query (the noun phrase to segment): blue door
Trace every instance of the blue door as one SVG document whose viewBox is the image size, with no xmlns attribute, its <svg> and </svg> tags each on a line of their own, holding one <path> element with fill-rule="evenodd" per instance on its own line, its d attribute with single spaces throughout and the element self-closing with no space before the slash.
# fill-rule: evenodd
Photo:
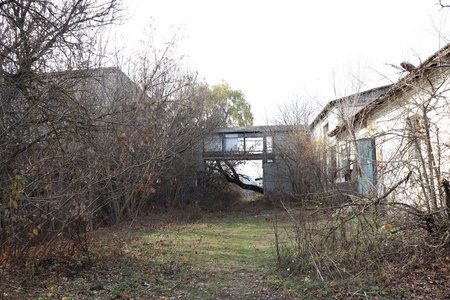
<svg viewBox="0 0 450 300">
<path fill-rule="evenodd" d="M 376 156 L 375 139 L 363 139 L 357 141 L 358 149 L 360 171 L 361 171 L 359 179 L 359 193 L 367 196 L 376 194 Z"/>
</svg>

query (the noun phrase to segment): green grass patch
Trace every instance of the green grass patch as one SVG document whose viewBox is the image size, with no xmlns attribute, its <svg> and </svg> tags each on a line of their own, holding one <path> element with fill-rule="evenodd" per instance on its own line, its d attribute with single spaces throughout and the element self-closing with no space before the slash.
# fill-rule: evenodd
<svg viewBox="0 0 450 300">
<path fill-rule="evenodd" d="M 148 223 L 144 220 L 138 225 L 114 227 L 90 233 L 90 256 L 75 258 L 70 262 L 51 261 L 37 280 L 41 282 L 37 288 L 32 288 L 22 281 L 23 289 L 4 288 L 0 290 L 11 299 L 20 299 L 26 289 L 28 299 L 119 299 L 242 299 L 253 299 L 263 292 L 270 296 L 269 290 L 275 290 L 283 286 L 267 286 L 267 270 L 275 268 L 273 223 L 271 218 L 246 211 L 247 212 L 228 215 L 203 215 L 201 219 L 196 221 L 181 221 L 169 216 L 166 220 L 155 222 L 153 218 Z"/>
<path fill-rule="evenodd" d="M 6 268 L 0 269 L 0 299 L 226 299 L 345 299 L 349 297 L 383 299 L 394 298 L 399 293 L 407 298 L 417 295 L 417 291 L 413 291 L 409 282 L 396 274 L 409 274 L 415 271 L 414 278 L 420 278 L 428 266 L 428 274 L 442 274 L 434 277 L 433 281 L 443 285 L 447 284 L 450 252 L 443 248 L 438 261 L 419 264 L 419 252 L 412 252 L 406 262 L 417 259 L 417 263 L 406 268 L 387 268 L 381 273 L 367 272 L 357 276 L 339 276 L 332 272 L 324 273 L 321 280 L 316 272 L 319 266 L 326 271 L 326 267 L 337 269 L 348 260 L 352 263 L 355 255 L 364 251 L 355 252 L 352 247 L 363 246 L 350 241 L 359 237 L 355 226 L 363 226 L 361 220 L 350 222 L 336 231 L 335 241 L 346 239 L 342 247 L 324 244 L 326 251 L 319 252 L 320 248 L 304 248 L 305 240 L 318 245 L 320 235 L 303 235 L 331 225 L 333 220 L 320 213 L 319 218 L 306 218 L 308 214 L 295 214 L 295 219 L 303 221 L 304 228 L 297 226 L 286 212 L 274 208 L 246 207 L 224 214 L 203 214 L 199 220 L 184 218 L 182 212 L 161 214 L 149 216 L 147 220 L 104 229 L 89 233 L 89 256 L 61 255 L 57 253 L 51 258 L 34 263 L 27 261 L 22 269 L 17 268 L 8 273 Z M 278 235 L 280 259 L 276 255 L 274 222 L 278 218 Z M 387 225 L 373 227 L 389 236 L 391 227 Z M 447 295 L 442 288 L 435 298 L 440 299 Z M 413 279 L 420 283 L 429 283 L 429 276 L 424 279 Z"/>
<path fill-rule="evenodd" d="M 226 217 L 218 219 L 204 219 L 198 223 L 172 224 L 163 230 L 155 232 L 141 232 L 139 241 L 128 246 L 126 251 L 143 253 L 147 255 L 138 255 L 145 260 L 139 262 L 152 266 L 149 279 L 152 283 L 158 283 L 153 290 L 158 295 L 167 297 L 189 295 L 190 298 L 207 299 L 215 299 L 222 296 L 239 292 L 244 294 L 258 289 L 259 283 L 264 276 L 266 268 L 273 264 L 272 229 L 272 223 L 253 217 L 239 218 Z"/>
</svg>

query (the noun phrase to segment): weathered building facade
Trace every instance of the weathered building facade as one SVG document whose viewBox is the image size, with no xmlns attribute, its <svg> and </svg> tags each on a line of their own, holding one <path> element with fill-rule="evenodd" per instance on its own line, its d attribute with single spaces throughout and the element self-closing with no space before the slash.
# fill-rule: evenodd
<svg viewBox="0 0 450 300">
<path fill-rule="evenodd" d="M 310 126 L 311 135 L 318 145 L 321 158 L 323 171 L 322 176 L 327 178 L 321 181 L 326 184 L 328 189 L 358 190 L 357 175 L 357 168 L 355 152 L 358 142 L 362 148 L 366 146 L 363 141 L 356 141 L 356 138 L 350 138 L 342 139 L 337 135 L 343 128 L 352 127 L 353 117 L 366 106 L 388 91 L 391 86 L 387 85 L 381 87 L 365 91 L 331 101 L 323 109 L 313 121 Z"/>
<path fill-rule="evenodd" d="M 424 207 L 431 211 L 445 205 L 445 196 L 439 182 L 450 176 L 450 102 L 449 98 L 450 78 L 450 48 L 448 44 L 416 68 L 407 71 L 401 79 L 393 85 L 374 89 L 379 94 L 353 114 L 346 116 L 345 111 L 341 112 L 342 118 L 336 121 L 335 111 L 339 111 L 335 104 L 336 100 L 327 106 L 311 125 L 311 129 L 316 140 L 324 143 L 324 167 L 334 183 L 353 182 L 355 191 L 364 196 L 412 204 L 418 207 Z M 356 94 L 356 98 L 365 94 Z"/>
</svg>

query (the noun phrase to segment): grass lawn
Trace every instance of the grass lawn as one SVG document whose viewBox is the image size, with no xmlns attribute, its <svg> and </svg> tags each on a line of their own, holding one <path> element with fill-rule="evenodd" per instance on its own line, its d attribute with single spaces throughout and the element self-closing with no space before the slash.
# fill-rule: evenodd
<svg viewBox="0 0 450 300">
<path fill-rule="evenodd" d="M 270 281 L 275 265 L 273 223 L 275 210 L 265 211 L 242 206 L 242 209 L 226 214 L 203 215 L 199 220 L 183 221 L 183 214 L 152 215 L 138 223 L 127 224 L 99 230 L 90 234 L 90 257 L 81 256 L 65 260 L 57 259 L 41 262 L 36 270 L 32 270 L 33 277 L 25 275 L 8 275 L 8 280 L 0 286 L 0 298 L 13 299 L 214 299 L 291 299 L 287 292 L 282 291 L 282 287 Z M 31 274 L 28 269 L 24 274 Z"/>
<path fill-rule="evenodd" d="M 278 208 L 268 208 L 259 203 L 245 202 L 237 205 L 226 213 L 192 214 L 192 207 L 182 211 L 168 212 L 150 215 L 138 221 L 100 229 L 89 234 L 89 255 L 59 253 L 55 251 L 51 257 L 36 261 L 24 261 L 12 270 L 0 265 L 0 299 L 56 299 L 60 300 L 79 299 L 416 299 L 450 299 L 448 288 L 450 253 L 446 248 L 439 251 L 435 258 L 431 256 L 420 265 L 404 264 L 401 260 L 394 264 L 387 264 L 390 268 L 376 274 L 366 273 L 348 278 L 326 278 L 322 281 L 292 269 L 288 266 L 276 268 L 274 221 L 278 219 L 278 232 L 281 245 L 292 245 L 293 223 L 286 211 Z M 309 225 L 320 227 L 323 221 Z"/>
</svg>

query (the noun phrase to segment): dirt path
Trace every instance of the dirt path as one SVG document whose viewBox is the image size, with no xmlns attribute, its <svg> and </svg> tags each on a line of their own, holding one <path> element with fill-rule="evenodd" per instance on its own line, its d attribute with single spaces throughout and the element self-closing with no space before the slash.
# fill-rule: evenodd
<svg viewBox="0 0 450 300">
<path fill-rule="evenodd" d="M 177 234 L 169 232 L 160 236 L 172 240 L 176 251 L 180 251 L 187 261 L 189 273 L 193 278 L 189 285 L 181 284 L 177 289 L 180 293 L 178 297 L 190 299 L 292 299 L 293 297 L 268 285 L 266 279 L 274 269 L 273 236 L 273 226 L 271 218 L 257 214 L 231 216 L 215 219 L 206 220 L 177 229 Z"/>
</svg>

